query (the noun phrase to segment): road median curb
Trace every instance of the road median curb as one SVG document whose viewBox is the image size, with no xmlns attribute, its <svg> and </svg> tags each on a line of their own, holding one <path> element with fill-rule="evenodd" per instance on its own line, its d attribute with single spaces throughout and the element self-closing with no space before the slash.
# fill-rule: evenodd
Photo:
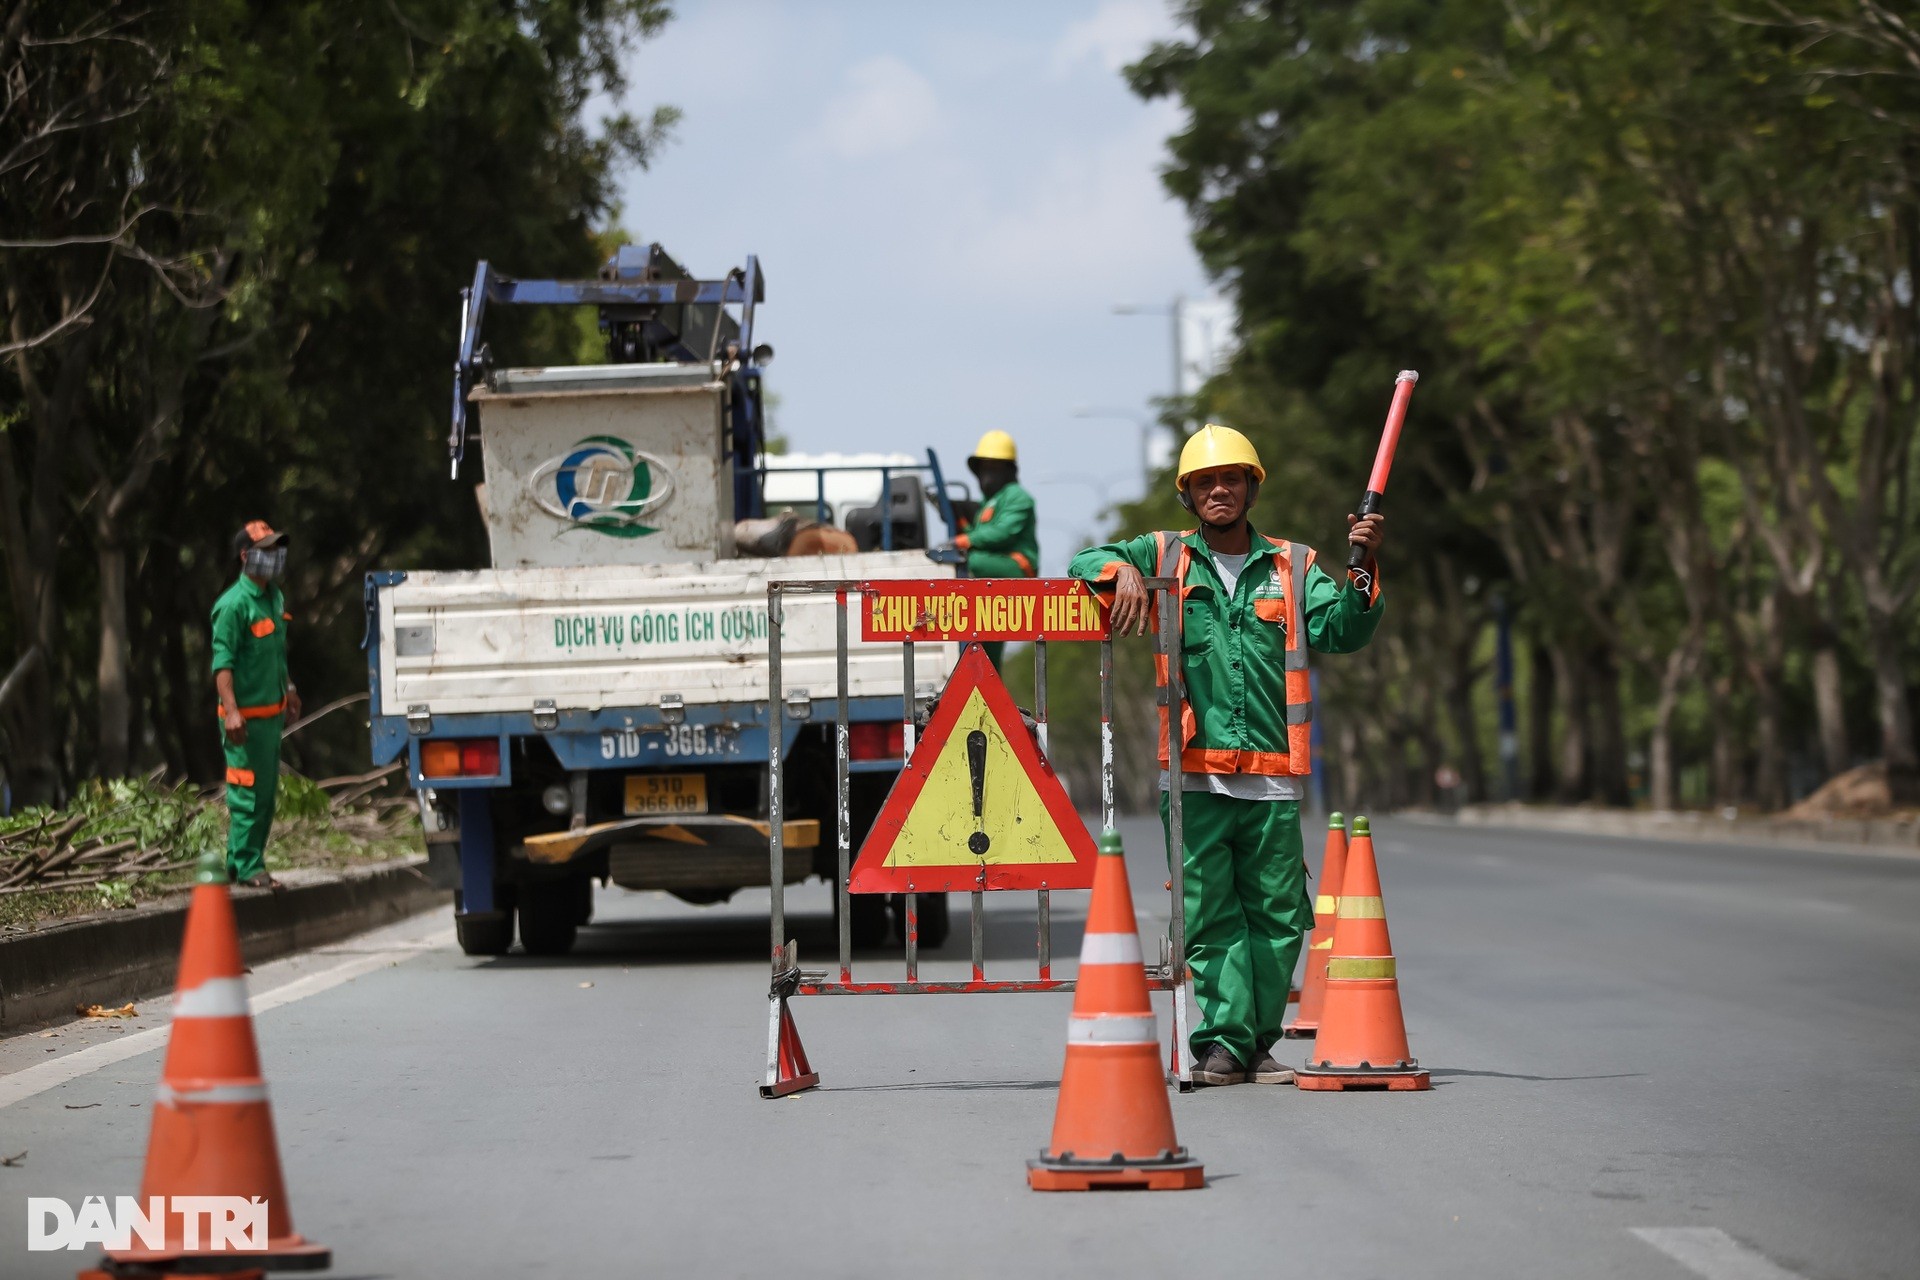
<svg viewBox="0 0 1920 1280">
<path fill-rule="evenodd" d="M 184 895 L 131 910 L 60 923 L 0 940 L 0 1029 L 12 1032 L 35 1023 L 70 1017 L 76 1004 L 120 1004 L 169 990 L 173 981 L 186 921 L 188 897 Z M 235 890 L 234 903 L 243 956 L 249 966 L 338 940 L 445 904 L 448 892 L 427 883 L 424 858 L 416 857 L 317 877 L 276 890 Z"/>
<path fill-rule="evenodd" d="M 1909 820 L 1848 820 L 1804 821 L 1751 818 L 1726 819 L 1713 814 L 1616 811 L 1582 808 L 1546 808 L 1502 806 L 1469 806 L 1454 814 L 1412 813 L 1399 815 L 1407 819 L 1467 827 L 1482 827 L 1753 848 L 1759 847 L 1831 853 L 1835 852 L 1900 857 L 1920 856 L 1920 822 Z"/>
</svg>

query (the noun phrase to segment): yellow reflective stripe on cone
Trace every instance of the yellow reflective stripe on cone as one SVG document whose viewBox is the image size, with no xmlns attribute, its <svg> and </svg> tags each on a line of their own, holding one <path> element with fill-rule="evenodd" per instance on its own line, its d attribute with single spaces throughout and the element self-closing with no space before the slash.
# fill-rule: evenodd
<svg viewBox="0 0 1920 1280">
<path fill-rule="evenodd" d="M 1313 911 L 1317 915 L 1333 915 L 1337 909 L 1338 899 L 1335 895 L 1320 895 L 1315 900 Z"/>
<path fill-rule="evenodd" d="M 1070 1018 L 1067 1043 L 1122 1044 L 1157 1044 L 1157 1024 L 1153 1015 L 1096 1015 L 1074 1015 Z"/>
<path fill-rule="evenodd" d="M 1081 965 L 1139 963 L 1143 962 L 1138 934 L 1114 932 L 1110 933 L 1088 933 L 1084 935 L 1080 958 Z"/>
<path fill-rule="evenodd" d="M 1366 897 L 1344 896 L 1339 899 L 1338 917 L 1348 919 L 1384 919 L 1384 909 L 1381 897 Z"/>
<path fill-rule="evenodd" d="M 1309 949 L 1312 950 L 1331 949 L 1333 942 L 1333 938 L 1329 937 L 1323 940 L 1311 943 Z"/>
<path fill-rule="evenodd" d="M 1393 979 L 1397 977 L 1396 960 L 1392 957 L 1349 958 L 1335 957 L 1328 961 L 1327 978 L 1331 980 Z"/>
</svg>

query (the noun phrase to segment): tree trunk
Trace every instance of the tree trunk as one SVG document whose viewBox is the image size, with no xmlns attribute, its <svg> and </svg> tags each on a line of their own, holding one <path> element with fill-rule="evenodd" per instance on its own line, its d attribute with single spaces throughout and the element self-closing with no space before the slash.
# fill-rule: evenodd
<svg viewBox="0 0 1920 1280">
<path fill-rule="evenodd" d="M 1479 724 L 1473 703 L 1474 682 L 1470 671 L 1461 673 L 1462 678 L 1450 680 L 1446 702 L 1453 725 L 1462 784 L 1462 799 L 1467 803 L 1482 803 L 1490 797 L 1478 733 Z"/>
<path fill-rule="evenodd" d="M 60 602 L 55 589 L 66 505 L 71 496 L 67 486 L 71 454 L 67 446 L 100 329 L 92 325 L 66 344 L 49 382 L 41 380 L 41 367 L 24 348 L 10 357 L 27 413 L 0 437 L 0 523 L 17 655 L 39 646 L 46 660 L 41 676 L 29 684 L 5 719 L 15 804 L 51 803 L 61 799 L 63 772 L 55 750 L 63 738 L 56 726 L 59 711 L 54 694 L 61 674 Z M 18 286 L 8 284 L 5 295 L 14 339 L 23 338 Z M 31 442 L 32 470 L 16 451 L 15 438 Z M 62 312 L 72 311 L 78 296 L 66 296 Z"/>
<path fill-rule="evenodd" d="M 1342 719 L 1338 734 L 1340 766 L 1334 804 L 1351 819 L 1359 802 L 1362 767 L 1360 736 L 1353 717 Z"/>
<path fill-rule="evenodd" d="M 100 622 L 97 686 L 99 735 L 98 748 L 98 775 L 108 779 L 126 776 L 130 766 L 131 697 L 129 687 L 129 634 L 127 616 L 127 555 L 124 547 L 104 540 L 97 549 Z"/>
<path fill-rule="evenodd" d="M 1867 611 L 1869 646 L 1874 669 L 1876 713 L 1881 731 L 1881 750 L 1886 763 L 1890 799 L 1894 805 L 1920 805 L 1920 754 L 1916 753 L 1914 726 L 1908 692 L 1908 673 L 1903 664 L 1898 635 L 1888 619 L 1871 608 Z"/>
<path fill-rule="evenodd" d="M 1713 683 L 1712 708 L 1714 723 L 1711 758 L 1714 804 L 1721 807 L 1738 805 L 1743 797 L 1741 781 L 1740 752 L 1738 745 L 1739 729 L 1731 720 L 1729 681 L 1722 677 Z"/>
<path fill-rule="evenodd" d="M 1691 630 L 1684 643 L 1669 654 L 1662 673 L 1649 752 L 1650 799 L 1654 811 L 1671 812 L 1676 806 L 1677 767 L 1673 752 L 1672 721 L 1682 694 L 1698 660 L 1698 630 Z"/>
<path fill-rule="evenodd" d="M 1545 646 L 1530 645 L 1527 703 L 1528 777 L 1527 799 L 1542 803 L 1551 797 L 1553 784 L 1552 725 L 1555 694 L 1554 668 Z"/>
<path fill-rule="evenodd" d="M 155 701 L 167 723 L 162 735 L 170 737 L 174 745 L 168 757 L 180 774 L 203 785 L 212 785 L 220 775 L 221 757 L 216 746 L 217 722 L 211 710 L 215 706 L 212 689 L 195 681 L 189 671 L 182 629 L 189 623 L 169 607 L 168 616 L 155 618 L 160 644 L 161 675 L 167 696 Z M 166 607 L 178 604 L 178 595 L 171 593 L 154 597 Z M 178 592 L 177 566 L 168 563 L 168 580 Z M 200 709 L 206 720 L 196 719 L 195 710 Z"/>
<path fill-rule="evenodd" d="M 1762 810 L 1773 811 L 1786 807 L 1787 799 L 1786 765 L 1783 728 L 1784 718 L 1781 691 L 1784 682 L 1785 642 L 1780 616 L 1783 593 L 1777 588 L 1760 600 L 1757 633 L 1749 658 L 1752 668 L 1750 683 L 1755 712 L 1754 753 L 1754 781 L 1751 794 Z"/>
<path fill-rule="evenodd" d="M 1620 671 L 1616 656 L 1611 646 L 1601 642 L 1591 649 L 1587 668 L 1592 685 L 1592 702 L 1595 713 L 1592 728 L 1592 785 L 1597 798 L 1609 806 L 1626 807 L 1632 802 L 1627 776 L 1626 745 Z"/>
<path fill-rule="evenodd" d="M 1590 797 L 1588 684 L 1584 661 L 1565 646 L 1556 646 L 1552 651 L 1552 660 L 1564 721 L 1559 747 L 1555 797 L 1561 804 L 1576 804 Z"/>
<path fill-rule="evenodd" d="M 1822 630 L 1812 657 L 1811 678 L 1823 764 L 1827 778 L 1835 776 L 1849 769 L 1851 759 L 1845 715 L 1841 662 L 1837 643 L 1831 633 Z"/>
<path fill-rule="evenodd" d="M 1754 691 L 1756 706 L 1754 780 L 1752 793 L 1758 805 L 1764 810 L 1775 811 L 1785 807 L 1787 800 L 1785 757 L 1782 738 L 1782 714 L 1777 690 L 1769 686 L 1762 686 Z"/>
</svg>

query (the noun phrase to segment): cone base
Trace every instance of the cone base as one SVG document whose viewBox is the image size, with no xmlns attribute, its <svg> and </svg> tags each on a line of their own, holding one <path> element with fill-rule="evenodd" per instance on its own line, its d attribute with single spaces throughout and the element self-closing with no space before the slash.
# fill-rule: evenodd
<svg viewBox="0 0 1920 1280">
<path fill-rule="evenodd" d="M 820 1079 L 819 1072 L 811 1072 L 806 1074 L 781 1080 L 772 1085 L 764 1085 L 760 1087 L 761 1096 L 768 1099 L 781 1097 L 818 1086 Z"/>
<path fill-rule="evenodd" d="M 1085 1162 L 1069 1159 L 1054 1159 L 1044 1155 L 1028 1162 L 1030 1188 L 1038 1191 L 1141 1190 L 1181 1190 L 1202 1188 L 1205 1184 L 1204 1167 L 1200 1161 L 1180 1158 L 1134 1162 Z"/>
<path fill-rule="evenodd" d="M 174 1270 L 158 1271 L 145 1268 L 120 1268 L 87 1270 L 78 1273 L 77 1280 L 211 1280 L 265 1280 L 267 1272 L 259 1268 L 244 1270 L 213 1273 L 203 1271 L 183 1272 Z"/>
<path fill-rule="evenodd" d="M 330 1247 L 312 1242 L 299 1235 L 271 1239 L 265 1251 L 245 1252 L 230 1250 L 188 1253 L 184 1251 L 132 1249 L 103 1254 L 102 1267 L 110 1274 L 125 1276 L 145 1276 L 159 1274 L 177 1276 L 269 1270 L 282 1271 L 316 1271 L 331 1268 L 332 1259 Z"/>
<path fill-rule="evenodd" d="M 1299 1089 L 1309 1091 L 1382 1090 L 1396 1091 L 1421 1091 L 1430 1089 L 1430 1076 L 1428 1070 L 1417 1068 L 1328 1068 L 1300 1067 L 1295 1069 L 1294 1085 Z"/>
</svg>

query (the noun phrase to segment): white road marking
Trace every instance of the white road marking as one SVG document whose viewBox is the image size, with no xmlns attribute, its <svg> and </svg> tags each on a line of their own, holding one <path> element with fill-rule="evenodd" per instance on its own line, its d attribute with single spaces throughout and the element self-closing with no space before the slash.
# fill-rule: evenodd
<svg viewBox="0 0 1920 1280">
<path fill-rule="evenodd" d="M 0 1108 L 4 1108 L 113 1064 L 164 1046 L 171 1024 L 137 1032 L 109 1042 L 94 1045 L 0 1078 Z M 421 954 L 420 946 L 411 944 L 354 958 L 327 969 L 301 977 L 253 998 L 250 1006 L 254 1016 L 335 987 L 370 972 Z M 445 930 L 422 941 L 436 947 L 452 942 L 453 930 Z"/>
<path fill-rule="evenodd" d="M 1633 1234 L 1706 1280 L 1803 1280 L 1798 1274 L 1781 1267 L 1760 1253 L 1741 1244 L 1718 1228 L 1684 1227 L 1645 1227 L 1629 1229 Z"/>
</svg>

